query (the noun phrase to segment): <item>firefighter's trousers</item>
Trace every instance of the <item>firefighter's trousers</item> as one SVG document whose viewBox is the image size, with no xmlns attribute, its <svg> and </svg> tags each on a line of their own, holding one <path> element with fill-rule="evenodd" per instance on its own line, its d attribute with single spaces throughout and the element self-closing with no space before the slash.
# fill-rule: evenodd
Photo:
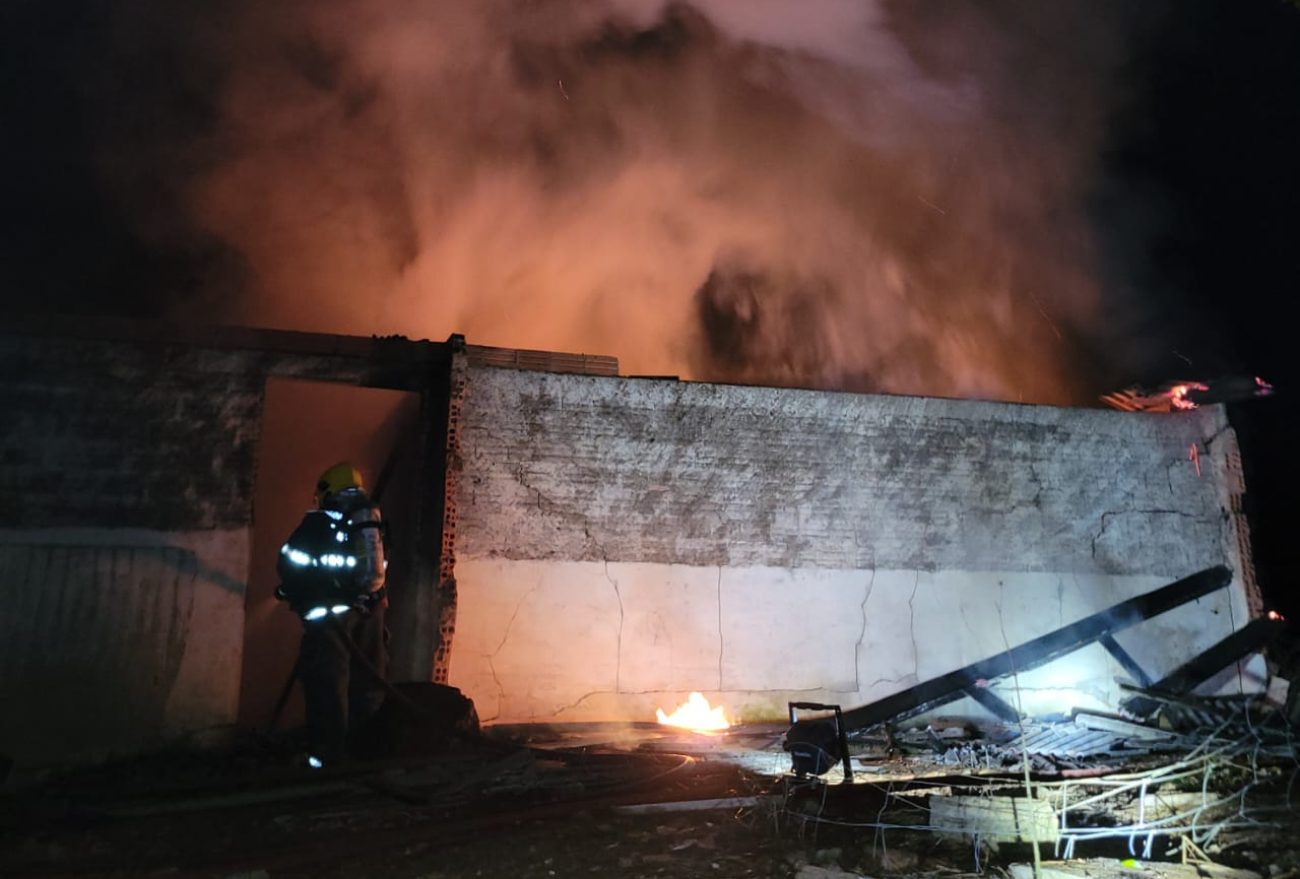
<svg viewBox="0 0 1300 879">
<path fill-rule="evenodd" d="M 382 677 L 387 675 L 387 652 L 383 608 L 381 604 L 368 613 L 355 610 L 331 619 L 305 622 L 300 650 L 299 673 L 304 693 L 308 742 L 312 754 L 327 762 L 348 758 L 348 741 L 374 714 L 383 702 L 384 689 L 349 648 L 345 638 L 350 638 L 362 658 Z"/>
</svg>

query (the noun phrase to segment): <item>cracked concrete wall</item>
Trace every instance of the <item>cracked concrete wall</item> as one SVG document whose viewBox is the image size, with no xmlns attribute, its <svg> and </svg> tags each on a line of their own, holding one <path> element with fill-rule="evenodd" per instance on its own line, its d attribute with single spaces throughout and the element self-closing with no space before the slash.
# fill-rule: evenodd
<svg viewBox="0 0 1300 879">
<path fill-rule="evenodd" d="M 977 660 L 1214 564 L 1245 570 L 1232 496 L 1241 489 L 1232 434 L 1222 408 L 1158 415 L 923 398 L 888 397 L 471 368 L 461 413 L 457 509 L 458 635 L 449 678 L 474 698 L 484 719 L 499 721 L 645 719 L 697 689 L 749 720 L 781 717 L 792 697 L 860 705 Z M 1153 677 L 1163 674 L 1248 621 L 1250 584 L 1239 574 L 1229 588 L 1116 637 Z M 1115 704 L 1119 666 L 1096 646 L 1021 677 L 1019 699 L 1033 713 Z"/>
</svg>

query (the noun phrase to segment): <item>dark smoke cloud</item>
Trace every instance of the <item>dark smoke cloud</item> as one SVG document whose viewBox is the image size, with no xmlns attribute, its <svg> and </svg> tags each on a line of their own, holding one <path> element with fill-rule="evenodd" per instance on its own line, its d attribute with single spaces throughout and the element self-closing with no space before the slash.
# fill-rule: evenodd
<svg viewBox="0 0 1300 879">
<path fill-rule="evenodd" d="M 319 331 L 440 338 L 459 331 L 476 343 L 615 354 L 624 372 L 892 392 L 1077 402 L 1096 392 L 1077 373 L 1132 322 L 1098 281 L 1098 243 L 1083 206 L 1095 185 L 1131 18 L 1120 3 L 969 3 L 741 0 L 374 3 L 342 0 L 264 4 L 218 0 L 204 4 L 123 3 L 111 9 L 103 70 L 93 89 L 99 117 L 97 178 L 140 242 L 184 267 L 164 278 L 178 292 L 160 305 L 177 316 Z"/>
</svg>

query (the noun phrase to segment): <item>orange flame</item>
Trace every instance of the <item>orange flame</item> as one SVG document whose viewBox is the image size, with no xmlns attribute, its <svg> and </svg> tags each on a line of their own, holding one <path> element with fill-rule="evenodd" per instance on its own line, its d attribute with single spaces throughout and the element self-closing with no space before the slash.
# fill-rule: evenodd
<svg viewBox="0 0 1300 879">
<path fill-rule="evenodd" d="M 711 707 L 707 699 L 699 692 L 689 693 L 688 701 L 679 707 L 670 716 L 661 709 L 656 709 L 657 719 L 660 724 L 670 725 L 698 731 L 712 731 L 726 729 L 731 725 L 727 719 L 722 706 Z"/>
<path fill-rule="evenodd" d="M 1203 391 L 1209 390 L 1208 386 L 1197 382 L 1188 382 L 1176 385 L 1169 390 L 1168 394 L 1171 405 L 1174 409 L 1185 410 L 1190 410 L 1198 408 L 1198 404 L 1191 400 L 1187 399 L 1187 394 L 1192 390 Z"/>
</svg>

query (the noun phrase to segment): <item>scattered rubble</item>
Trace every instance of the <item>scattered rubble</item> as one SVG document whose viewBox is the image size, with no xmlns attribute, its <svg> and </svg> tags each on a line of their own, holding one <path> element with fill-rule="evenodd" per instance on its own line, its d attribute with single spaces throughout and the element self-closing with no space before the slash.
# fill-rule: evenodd
<svg viewBox="0 0 1300 879">
<path fill-rule="evenodd" d="M 823 778 L 798 778 L 787 770 L 768 775 L 737 767 L 737 758 L 781 755 L 773 730 L 744 730 L 711 736 L 637 729 L 620 733 L 618 749 L 599 743 L 608 730 L 534 730 L 526 744 L 503 737 L 494 752 L 466 752 L 317 772 L 231 765 L 162 772 L 159 765 L 106 767 L 7 795 L 0 823 L 0 875 L 42 877 L 89 873 L 102 876 L 301 877 L 591 876 L 880 877 L 1018 876 L 1036 843 L 1050 877 L 1250 879 L 1285 875 L 1300 859 L 1300 816 L 1289 801 L 1300 767 L 1279 710 L 1251 702 L 1215 700 L 1210 708 L 1225 714 L 1218 727 L 1193 729 L 1089 714 L 1056 723 L 981 726 L 936 721 L 856 734 L 850 743 L 855 782 L 841 784 L 834 771 Z M 1173 869 L 1196 861 L 1195 873 Z"/>
<path fill-rule="evenodd" d="M 1285 628 L 1275 613 L 1251 622 L 1155 682 L 1111 637 L 1121 627 L 1162 613 L 1219 588 L 1230 578 L 1224 568 L 1201 572 L 973 664 L 863 706 L 796 720 L 793 704 L 786 746 L 794 758 L 787 813 L 800 825 L 849 827 L 871 833 L 882 847 L 886 835 L 929 833 L 946 844 L 961 840 L 970 845 L 977 872 L 1005 844 L 1044 848 L 1054 857 L 1070 859 L 1115 851 L 1145 862 L 1219 858 L 1258 868 L 1258 835 L 1292 840 L 1297 819 L 1291 796 L 1300 772 L 1293 736 L 1294 698 L 1279 704 L 1279 687 L 1239 697 L 1201 697 L 1193 691 L 1225 668 L 1269 646 Z M 1094 642 L 1105 647 L 1136 682 L 1120 682 L 1129 695 L 1113 714 L 1085 710 L 1050 722 L 1025 718 L 989 690 L 989 683 L 1049 662 Z M 900 724 L 966 694 L 977 699 L 1000 721 L 976 727 L 966 721 Z M 869 804 L 848 791 L 861 784 L 875 788 L 879 796 Z M 1292 863 L 1300 858 L 1289 842 L 1278 851 Z"/>
</svg>

